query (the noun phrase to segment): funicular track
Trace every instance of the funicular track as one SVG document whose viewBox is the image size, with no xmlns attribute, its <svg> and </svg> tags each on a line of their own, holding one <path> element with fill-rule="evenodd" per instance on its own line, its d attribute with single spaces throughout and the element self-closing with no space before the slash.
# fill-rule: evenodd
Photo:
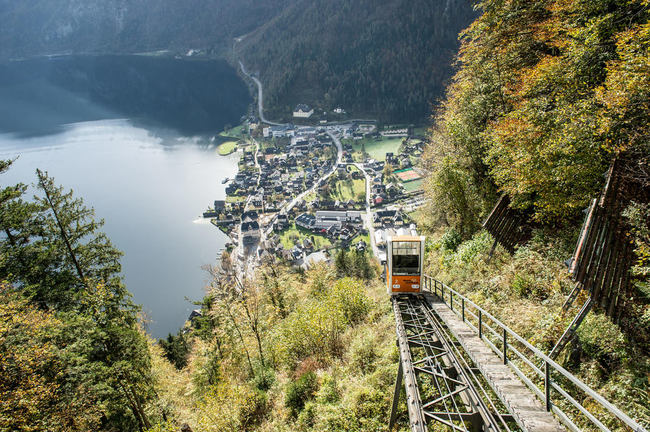
<svg viewBox="0 0 650 432">
<path fill-rule="evenodd" d="M 520 430 L 514 422 L 511 415 L 504 413 L 505 409 L 491 390 L 476 368 L 458 345 L 443 322 L 437 315 L 424 295 L 392 297 L 401 362 L 399 367 L 390 421 L 389 430 L 392 430 L 395 423 L 402 378 L 404 379 L 411 431 L 427 431 L 427 425 L 432 422 L 439 423 L 454 431 L 505 431 Z"/>
<path fill-rule="evenodd" d="M 400 360 L 389 426 L 391 432 L 396 422 L 400 396 L 404 382 L 410 429 L 415 432 L 431 430 L 475 431 L 499 431 L 522 430 L 527 432 L 594 431 L 611 432 L 615 431 L 646 432 L 648 428 L 628 416 L 482 308 L 443 283 L 423 274 L 422 294 L 393 296 L 391 300 L 395 317 Z"/>
</svg>

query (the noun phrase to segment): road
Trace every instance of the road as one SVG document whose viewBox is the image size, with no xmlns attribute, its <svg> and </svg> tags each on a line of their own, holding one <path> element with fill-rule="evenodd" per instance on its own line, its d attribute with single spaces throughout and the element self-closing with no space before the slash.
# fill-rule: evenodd
<svg viewBox="0 0 650 432">
<path fill-rule="evenodd" d="M 364 170 L 363 164 L 357 163 L 352 164 L 357 167 L 363 174 L 366 180 L 366 208 L 365 221 L 368 231 L 373 254 L 380 260 L 380 252 L 376 244 L 375 237 L 374 222 L 373 213 L 371 207 L 371 192 L 372 180 L 369 174 Z"/>
<path fill-rule="evenodd" d="M 247 250 L 244 247 L 240 229 L 238 229 L 238 239 L 239 243 L 234 253 L 236 262 L 237 273 L 245 277 L 253 276 L 255 267 L 259 262 L 258 254 L 259 246 Z M 286 214 L 309 194 L 313 192 L 331 176 L 342 163 L 343 153 L 342 145 L 338 137 L 330 131 L 327 132 L 337 148 L 337 155 L 336 162 L 330 171 L 326 173 L 317 180 L 314 185 L 294 198 L 280 209 L 281 212 Z M 242 61 L 238 61 L 243 74 L 254 82 L 258 89 L 258 110 L 260 121 L 267 124 L 277 126 L 282 126 L 285 124 L 270 121 L 264 116 L 263 103 L 263 87 L 259 79 L 248 72 L 245 67 Z M 376 248 L 374 241 L 374 230 L 372 222 L 372 214 L 370 211 L 370 187 L 371 183 L 370 178 L 364 170 L 360 168 L 366 177 L 367 224 L 369 231 L 373 252 Z M 274 217 L 266 221 L 266 227 L 263 226 L 262 219 L 260 217 L 260 243 L 264 242 L 268 236 L 272 234 Z M 258 158 L 259 144 L 255 141 L 257 147 L 255 155 L 255 163 L 259 170 Z M 250 201 L 250 197 L 248 197 L 245 208 L 247 208 Z M 241 261 L 238 256 L 243 256 Z"/>
<path fill-rule="evenodd" d="M 341 142 L 335 135 L 330 132 L 327 132 L 330 137 L 333 141 L 337 149 L 337 159 L 331 170 L 322 176 L 308 189 L 304 191 L 280 209 L 280 213 L 287 213 L 309 194 L 313 192 L 336 171 L 337 167 L 342 164 L 343 150 Z M 272 219 L 267 227 L 263 232 L 263 236 L 270 236 L 272 229 L 272 224 L 274 219 Z"/>
<path fill-rule="evenodd" d="M 243 243 L 243 238 L 241 234 L 241 224 L 237 228 L 238 247 L 234 249 L 233 255 L 235 260 L 234 265 L 236 272 L 241 278 L 242 280 L 254 277 L 254 270 L 259 263 L 259 257 L 258 253 L 259 245 L 266 239 L 261 230 L 261 234 L 260 243 L 251 246 L 247 249 Z M 256 190 L 258 190 L 261 179 L 261 169 L 258 158 L 260 150 L 260 145 L 258 141 L 253 138 L 252 139 L 256 147 L 254 155 L 254 163 L 258 173 L 257 176 L 257 185 Z M 246 200 L 244 211 L 248 211 L 253 195 L 249 195 Z M 242 261 L 238 258 L 242 256 Z"/>
<path fill-rule="evenodd" d="M 263 88 L 261 83 L 258 78 L 248 73 L 245 67 L 241 61 L 239 61 L 240 67 L 243 74 L 249 78 L 254 81 L 258 89 L 258 105 L 259 117 L 262 122 L 271 125 L 278 126 L 282 126 L 285 124 L 270 121 L 265 118 L 263 110 Z"/>
</svg>

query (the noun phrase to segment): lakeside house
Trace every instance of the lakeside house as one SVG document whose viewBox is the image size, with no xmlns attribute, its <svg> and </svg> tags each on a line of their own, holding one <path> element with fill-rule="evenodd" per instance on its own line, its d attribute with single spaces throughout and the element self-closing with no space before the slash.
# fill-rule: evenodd
<svg viewBox="0 0 650 432">
<path fill-rule="evenodd" d="M 401 128 L 399 129 L 391 129 L 385 130 L 379 133 L 384 137 L 407 137 L 408 135 L 408 128 Z"/>
<path fill-rule="evenodd" d="M 327 229 L 333 226 L 341 227 L 342 225 L 347 223 L 356 224 L 361 223 L 361 215 L 359 211 L 316 211 L 314 227 L 318 229 Z"/>
<path fill-rule="evenodd" d="M 314 111 L 313 108 L 312 108 L 305 104 L 298 104 L 294 110 L 292 115 L 296 118 L 305 118 L 305 119 L 309 118 L 313 115 Z"/>
<path fill-rule="evenodd" d="M 259 224 L 257 221 L 253 221 L 249 222 L 245 222 L 241 224 L 241 230 L 242 240 L 244 245 L 248 245 L 256 243 L 260 238 L 261 236 Z"/>
</svg>

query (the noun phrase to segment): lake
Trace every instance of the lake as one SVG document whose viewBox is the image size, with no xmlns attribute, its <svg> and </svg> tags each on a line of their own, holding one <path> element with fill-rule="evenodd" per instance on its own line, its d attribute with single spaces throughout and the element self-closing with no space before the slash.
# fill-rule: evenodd
<svg viewBox="0 0 650 432">
<path fill-rule="evenodd" d="M 216 262 L 219 251 L 229 239 L 199 216 L 216 199 L 224 199 L 225 193 L 221 179 L 236 175 L 238 156 L 221 157 L 216 154 L 217 143 L 210 138 L 229 124 L 237 124 L 251 101 L 247 89 L 230 67 L 223 62 L 179 60 L 129 56 L 114 57 L 69 57 L 55 60 L 43 59 L 0 65 L 0 159 L 20 157 L 2 178 L 3 185 L 17 182 L 34 183 L 36 167 L 45 170 L 67 189 L 72 189 L 106 221 L 104 229 L 116 246 L 126 253 L 122 260 L 125 284 L 149 317 L 148 331 L 155 337 L 163 337 L 169 332 L 175 333 L 195 306 L 186 300 L 201 300 L 208 277 L 201 267 Z M 156 93 L 150 96 L 143 88 Z"/>
</svg>

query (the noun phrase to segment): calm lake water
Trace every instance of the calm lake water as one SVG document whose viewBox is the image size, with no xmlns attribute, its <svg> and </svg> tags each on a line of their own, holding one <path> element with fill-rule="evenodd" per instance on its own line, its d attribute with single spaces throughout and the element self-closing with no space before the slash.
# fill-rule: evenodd
<svg viewBox="0 0 650 432">
<path fill-rule="evenodd" d="M 119 57 L 119 64 L 112 72 L 117 81 L 123 72 L 139 78 L 123 87 L 106 76 L 93 82 L 88 71 L 96 58 L 67 58 L 65 68 L 75 82 L 70 84 L 61 70 L 53 77 L 49 60 L 32 61 L 28 68 L 32 76 L 12 85 L 0 82 L 0 159 L 19 157 L 10 171 L 0 177 L 2 184 L 35 182 L 35 168 L 44 169 L 67 189 L 72 189 L 107 222 L 103 228 L 117 247 L 126 253 L 122 260 L 125 283 L 150 318 L 149 331 L 155 337 L 162 337 L 180 327 L 194 307 L 188 300 L 201 300 L 208 276 L 200 267 L 214 262 L 228 238 L 214 227 L 200 218 L 202 211 L 215 200 L 225 198 L 223 178 L 235 176 L 238 156 L 219 157 L 209 134 L 222 130 L 225 124 L 236 124 L 250 101 L 246 88 L 231 69 L 218 62 L 196 62 L 164 59 Z M 0 76 L 13 74 L 18 80 L 20 70 L 26 68 L 24 63 L 0 66 Z M 154 97 L 144 96 L 139 101 L 135 83 L 160 92 Z M 167 123 L 169 111 L 188 114 L 187 121 L 177 118 Z M 138 110 L 130 111 L 126 102 L 130 97 Z M 9 122 L 7 112 L 21 121 L 14 123 Z M 176 74 L 169 75 L 168 67 L 175 68 Z M 111 96 L 107 87 L 120 94 Z"/>
</svg>

